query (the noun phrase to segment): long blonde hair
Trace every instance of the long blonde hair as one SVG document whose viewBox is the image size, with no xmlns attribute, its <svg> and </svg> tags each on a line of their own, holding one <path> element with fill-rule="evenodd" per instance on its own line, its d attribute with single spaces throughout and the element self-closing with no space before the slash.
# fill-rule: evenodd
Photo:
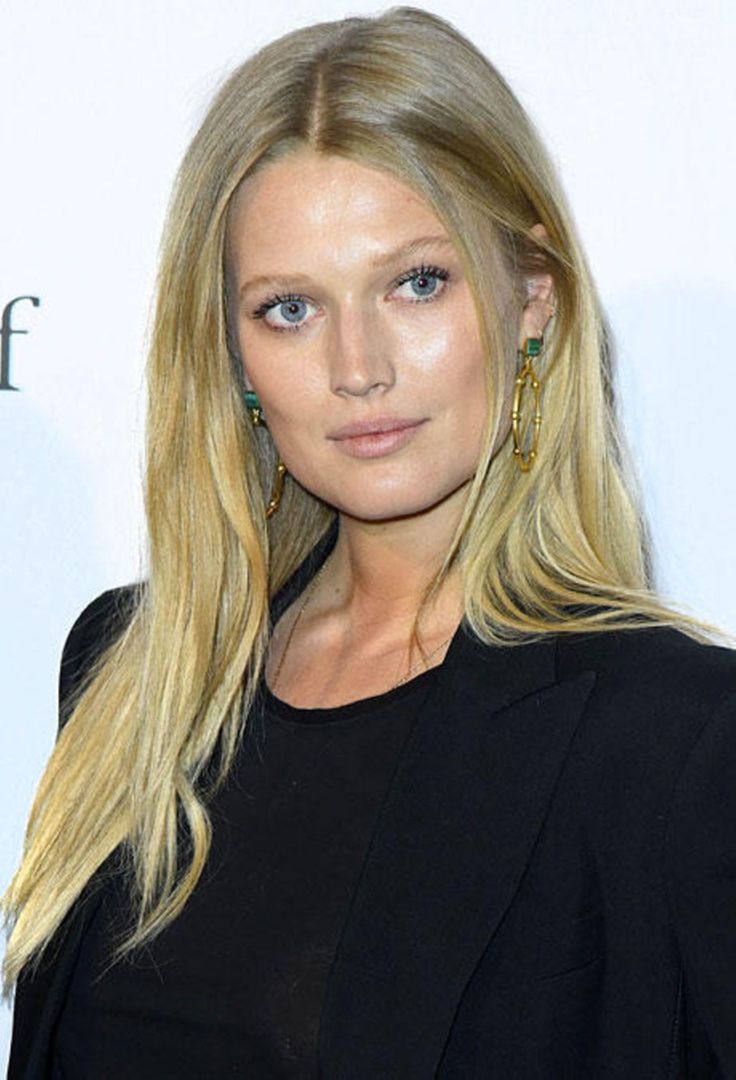
<svg viewBox="0 0 736 1080">
<path fill-rule="evenodd" d="M 26 963 L 36 961 L 96 871 L 116 849 L 126 855 L 135 921 L 122 952 L 158 934 L 180 911 L 198 880 L 209 850 L 206 771 L 217 760 L 215 783 L 229 770 L 263 665 L 269 633 L 269 600 L 335 519 L 333 510 L 290 480 L 279 512 L 266 527 L 263 505 L 274 461 L 273 446 L 253 433 L 244 407 L 242 369 L 228 334 L 226 242 L 228 210 L 237 185 L 273 160 L 303 145 L 389 171 L 428 199 L 456 245 L 474 295 L 488 361 L 488 427 L 482 456 L 455 537 L 428 596 L 454 563 L 463 571 L 466 621 L 485 642 L 512 645 L 543 634 L 671 624 L 704 641 L 709 627 L 666 606 L 653 592 L 646 531 L 614 413 L 610 349 L 598 298 L 552 165 L 527 115 L 501 76 L 477 49 L 440 17 L 412 7 L 395 7 L 373 18 L 353 17 L 299 29 L 266 46 L 235 71 L 217 95 L 181 166 L 164 229 L 148 373 L 145 503 L 148 527 L 148 570 L 126 627 L 88 670 L 41 780 L 28 825 L 23 861 L 2 901 L 11 931 L 5 962 L 6 992 Z M 544 419 L 538 459 L 530 473 L 521 474 L 511 452 L 507 406 L 516 366 L 516 338 L 525 275 L 541 267 L 552 273 L 558 309 L 541 362 Z M 548 230 L 544 240 L 530 231 L 538 221 Z"/>
</svg>

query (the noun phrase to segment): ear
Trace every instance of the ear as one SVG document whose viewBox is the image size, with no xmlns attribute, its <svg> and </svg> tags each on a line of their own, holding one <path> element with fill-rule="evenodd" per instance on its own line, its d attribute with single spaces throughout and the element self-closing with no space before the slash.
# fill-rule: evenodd
<svg viewBox="0 0 736 1080">
<path fill-rule="evenodd" d="M 523 350 L 527 338 L 541 338 L 554 311 L 554 280 L 547 271 L 529 275 L 525 279 L 526 299 L 523 307 L 519 335 L 519 349 Z M 548 235 L 546 229 L 540 222 L 532 227 L 531 232 L 543 238 Z"/>
</svg>

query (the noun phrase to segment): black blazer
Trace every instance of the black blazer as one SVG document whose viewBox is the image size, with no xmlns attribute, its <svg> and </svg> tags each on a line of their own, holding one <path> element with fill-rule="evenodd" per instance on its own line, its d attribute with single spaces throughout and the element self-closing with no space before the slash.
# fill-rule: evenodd
<svg viewBox="0 0 736 1080">
<path fill-rule="evenodd" d="M 736 1078 L 736 651 L 696 643 L 675 630 L 659 628 L 554 637 L 512 648 L 488 648 L 462 631 L 456 635 L 395 772 L 380 814 L 329 979 L 320 1030 L 321 1075 L 329 1080 L 633 1080 Z M 37 975 L 19 980 L 9 1078 L 33 1080 L 50 1077 L 51 1044 L 85 925 L 94 910 L 94 893 L 87 892 L 71 913 Z M 63 649 L 62 699 L 100 642 L 130 611 L 130 589 L 106 591 L 78 619 Z M 314 561 L 283 593 L 282 608 L 313 571 Z"/>
</svg>

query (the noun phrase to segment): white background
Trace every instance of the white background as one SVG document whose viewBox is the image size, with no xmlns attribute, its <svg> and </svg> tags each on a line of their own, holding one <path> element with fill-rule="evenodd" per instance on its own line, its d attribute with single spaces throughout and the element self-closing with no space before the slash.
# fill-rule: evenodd
<svg viewBox="0 0 736 1080">
<path fill-rule="evenodd" d="M 137 578 L 143 528 L 140 492 L 144 341 L 162 215 L 176 166 L 214 90 L 233 67 L 263 43 L 297 25 L 382 9 L 334 2 L 246 4 L 217 0 L 68 0 L 3 0 L 0 41 L 0 307 L 19 294 L 38 295 L 42 306 L 17 305 L 13 324 L 30 332 L 13 337 L 11 375 L 20 392 L 0 392 L 0 556 L 2 725 L 0 729 L 0 885 L 5 886 L 15 865 L 31 794 L 55 735 L 58 662 L 64 637 L 76 614 L 99 591 Z M 728 0 L 704 0 L 677 5 L 668 0 L 583 0 L 553 5 L 527 0 L 427 4 L 472 38 L 507 78 L 538 125 L 557 163 L 616 337 L 624 414 L 652 523 L 661 589 L 679 604 L 736 632 L 736 586 L 733 581 L 736 315 L 735 226 L 736 7 Z M 0 1013 L 0 1058 L 8 1045 L 9 1013 Z"/>
</svg>

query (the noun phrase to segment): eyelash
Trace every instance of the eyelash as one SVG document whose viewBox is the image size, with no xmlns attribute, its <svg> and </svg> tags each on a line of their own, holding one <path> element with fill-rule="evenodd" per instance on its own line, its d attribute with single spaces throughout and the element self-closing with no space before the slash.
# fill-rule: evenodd
<svg viewBox="0 0 736 1080">
<path fill-rule="evenodd" d="M 424 276 L 429 277 L 434 277 L 443 282 L 448 282 L 450 275 L 448 271 L 440 267 L 423 264 L 404 273 L 397 278 L 392 285 L 392 291 L 408 282 Z M 252 313 L 252 319 L 265 319 L 266 314 L 273 308 L 281 304 L 293 302 L 301 302 L 307 299 L 304 295 L 291 293 L 283 295 L 274 295 L 262 303 Z M 446 291 L 442 289 L 425 297 L 417 297 L 410 303 L 428 303 L 437 299 Z M 277 332 L 293 332 L 301 330 L 304 323 L 291 326 L 275 326 L 269 323 L 269 328 Z"/>
</svg>

